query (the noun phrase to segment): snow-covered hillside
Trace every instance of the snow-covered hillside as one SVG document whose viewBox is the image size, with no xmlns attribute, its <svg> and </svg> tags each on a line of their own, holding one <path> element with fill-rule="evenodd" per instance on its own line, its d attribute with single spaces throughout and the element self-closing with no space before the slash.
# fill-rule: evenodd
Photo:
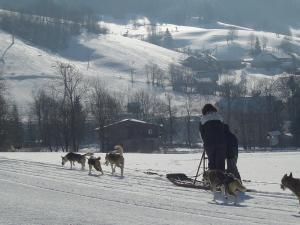
<svg viewBox="0 0 300 225">
<path fill-rule="evenodd" d="M 164 33 L 168 28 L 172 35 L 174 40 L 174 48 L 180 51 L 195 50 L 208 51 L 219 60 L 225 60 L 225 61 L 246 59 L 247 60 L 253 56 L 250 55 L 251 49 L 251 41 L 253 46 L 254 44 L 256 36 L 260 41 L 260 45 L 263 46 L 265 41 L 265 52 L 273 54 L 277 57 L 290 57 L 285 53 L 283 52 L 280 46 L 285 38 L 288 38 L 293 49 L 293 51 L 300 53 L 300 44 L 299 31 L 295 29 L 291 29 L 291 36 L 262 31 L 258 31 L 244 27 L 236 26 L 231 24 L 227 24 L 220 22 L 216 22 L 218 23 L 203 25 L 203 27 L 195 26 L 181 26 L 173 24 L 157 24 L 156 28 L 158 32 Z M 140 18 L 125 25 L 113 20 L 112 22 L 101 23 L 102 25 L 108 27 L 112 33 L 121 35 L 126 33 L 130 38 L 143 39 L 147 38 L 147 30 L 151 23 L 145 18 Z M 262 80 L 269 80 L 282 75 L 283 71 L 276 69 L 271 70 L 259 69 L 255 69 L 246 67 L 241 71 L 237 71 L 238 76 L 242 71 L 249 76 L 250 81 L 254 82 Z M 230 31 L 234 30 L 234 40 L 232 41 L 228 40 Z"/>
<path fill-rule="evenodd" d="M 6 80 L 11 93 L 16 100 L 21 106 L 31 101 L 33 92 L 47 84 L 57 76 L 56 64 L 58 61 L 73 63 L 86 78 L 97 77 L 103 80 L 108 87 L 115 91 L 126 92 L 133 86 L 131 84 L 130 71 L 132 67 L 134 70 L 134 89 L 147 88 L 145 70 L 144 68 L 146 64 L 153 63 L 166 70 L 170 63 L 177 63 L 183 54 L 138 40 L 112 34 L 103 36 L 89 35 L 84 34 L 73 39 L 70 44 L 68 49 L 57 54 L 46 51 L 16 38 L 13 47 L 9 50 L 4 59 L 5 63 L 2 67 L 3 76 Z M 0 32 L 0 49 L 4 51 L 11 43 L 11 36 L 3 32 Z"/>
<path fill-rule="evenodd" d="M 165 173 L 182 172 L 190 176 L 194 176 L 201 154 L 179 154 L 175 155 L 143 154 L 125 154 L 125 175 L 123 179 L 118 176 L 118 170 L 115 176 L 110 176 L 110 168 L 103 166 L 105 174 L 100 176 L 94 171 L 92 176 L 88 176 L 88 171 L 80 171 L 78 164 L 74 170 L 70 170 L 68 165 L 62 167 L 60 163 L 61 153 L 0 153 L 0 198 L 2 203 L 0 207 L 0 224 L 13 225 L 17 224 L 28 225 L 41 225 L 70 224 L 74 225 L 95 224 L 112 224 L 133 225 L 157 224 L 172 225 L 181 224 L 185 225 L 204 224 L 237 225 L 260 224 L 271 225 L 279 224 L 286 225 L 299 224 L 299 203 L 295 196 L 288 191 L 284 192 L 280 189 L 280 181 L 283 174 L 292 171 L 294 175 L 300 177 L 299 163 L 300 154 L 296 152 L 285 152 L 279 153 L 240 153 L 239 165 L 242 178 L 252 182 L 244 182 L 244 185 L 257 191 L 240 195 L 239 206 L 234 206 L 230 200 L 228 204 L 223 204 L 220 196 L 218 205 L 212 202 L 212 196 L 209 191 L 190 189 L 174 186 L 165 177 Z M 146 171 L 154 172 L 159 175 L 146 175 Z M 97 153 L 103 157 L 105 155 Z"/>
<path fill-rule="evenodd" d="M 174 39 L 176 49 L 177 48 L 189 48 L 195 50 L 213 50 L 213 54 L 222 58 L 233 59 L 237 58 L 239 59 L 249 57 L 251 35 L 259 38 L 262 43 L 263 38 L 266 38 L 266 47 L 268 51 L 280 54 L 278 49 L 282 41 L 285 37 L 285 35 L 262 31 L 258 31 L 244 27 L 236 26 L 231 24 L 227 24 L 220 22 L 213 24 L 202 25 L 192 26 L 181 26 L 173 24 L 157 24 L 156 28 L 158 32 L 165 32 L 167 28 L 171 33 Z M 142 18 L 135 21 L 130 21 L 130 23 L 125 25 L 116 23 L 115 21 L 111 22 L 103 23 L 103 25 L 109 28 L 112 33 L 121 35 L 127 33 L 129 37 L 140 39 L 142 38 L 146 38 L 147 32 L 147 27 L 149 27 L 150 22 L 146 18 Z M 291 29 L 291 34 L 294 36 L 289 37 L 295 51 L 300 52 L 300 39 L 298 35 L 299 31 L 295 29 Z M 229 34 L 233 29 L 234 31 L 234 41 L 227 41 Z"/>
<path fill-rule="evenodd" d="M 128 24 L 122 24 L 115 21 L 101 23 L 109 29 L 110 34 L 102 36 L 83 34 L 78 37 L 74 37 L 71 41 L 68 49 L 55 54 L 44 49 L 39 48 L 17 38 L 15 38 L 15 43 L 5 56 L 5 64 L 0 62 L 0 65 L 3 76 L 7 81 L 8 88 L 19 106 L 28 106 L 28 102 L 32 101 L 32 94 L 40 88 L 46 85 L 57 76 L 55 65 L 57 61 L 69 62 L 75 65 L 86 78 L 98 77 L 104 81 L 107 87 L 114 91 L 127 93 L 133 90 L 142 88 L 159 95 L 164 96 L 164 90 L 150 87 L 146 84 L 145 65 L 153 62 L 166 71 L 169 63 L 178 63 L 187 56 L 185 54 L 154 45 L 143 41 L 146 37 L 148 20 L 142 17 L 140 20 L 132 21 Z M 267 47 L 268 51 L 276 51 L 285 36 L 266 32 L 259 32 L 249 29 L 219 22 L 202 28 L 190 26 L 179 26 L 172 24 L 162 24 L 157 27 L 158 31 L 164 32 L 167 28 L 171 32 L 177 49 L 194 49 L 202 50 L 213 49 L 213 53 L 217 58 L 230 59 L 237 59 L 249 57 L 249 38 L 252 34 L 260 38 L 266 37 L 268 40 Z M 237 76 L 242 73 L 247 74 L 250 79 L 255 80 L 268 79 L 269 75 L 281 75 L 280 71 L 275 71 L 251 70 L 247 68 L 236 72 Z M 4 32 L 0 32 L 0 56 L 11 43 L 11 36 Z M 292 42 L 295 50 L 300 49 L 300 38 L 296 36 L 298 30 L 292 30 L 294 35 Z M 233 28 L 236 29 L 236 37 L 233 42 L 227 43 L 228 31 Z M 177 93 L 173 93 L 177 102 L 184 102 L 184 97 Z M 134 70 L 134 85 L 131 84 L 131 79 L 130 74 Z M 123 37 L 124 33 L 129 37 Z"/>
</svg>

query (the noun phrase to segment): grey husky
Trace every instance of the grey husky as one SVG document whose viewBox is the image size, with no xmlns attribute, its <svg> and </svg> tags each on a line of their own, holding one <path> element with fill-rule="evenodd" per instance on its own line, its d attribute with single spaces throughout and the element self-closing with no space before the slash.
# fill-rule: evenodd
<svg viewBox="0 0 300 225">
<path fill-rule="evenodd" d="M 123 151 L 123 147 L 119 145 L 118 145 L 113 148 L 116 149 L 112 152 L 106 154 L 105 159 L 105 164 L 107 167 L 110 163 L 111 164 L 112 174 L 116 173 L 115 172 L 115 168 L 118 167 L 121 169 L 121 175 L 123 178 L 124 166 L 124 160 Z"/>
<path fill-rule="evenodd" d="M 91 156 L 94 154 L 92 153 L 87 153 L 82 155 L 77 153 L 69 152 L 71 153 L 68 153 L 64 156 L 62 156 L 62 166 L 64 166 L 66 162 L 70 161 L 70 167 L 72 170 L 72 166 L 75 166 L 75 162 L 79 162 L 77 163 L 81 164 L 82 168 L 80 169 L 84 170 L 86 161 L 86 156 Z"/>
<path fill-rule="evenodd" d="M 204 172 L 203 177 L 204 181 L 208 183 L 213 193 L 213 201 L 215 201 L 215 195 L 218 189 L 220 189 L 226 200 L 228 198 L 227 194 L 231 195 L 235 197 L 235 206 L 237 203 L 237 198 L 236 191 L 246 192 L 247 189 L 242 185 L 241 181 L 233 176 L 232 174 L 223 172 L 218 170 L 209 170 Z"/>
</svg>

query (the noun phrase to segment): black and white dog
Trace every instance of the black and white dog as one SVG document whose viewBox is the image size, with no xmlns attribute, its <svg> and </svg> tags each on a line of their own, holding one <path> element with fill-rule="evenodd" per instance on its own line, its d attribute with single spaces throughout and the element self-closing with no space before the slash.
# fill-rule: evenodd
<svg viewBox="0 0 300 225">
<path fill-rule="evenodd" d="M 82 155 L 77 153 L 69 152 L 71 153 L 68 153 L 64 156 L 62 156 L 62 166 L 64 166 L 66 162 L 70 161 L 70 167 L 72 170 L 72 166 L 75 166 L 75 162 L 77 162 L 82 165 L 82 170 L 84 170 L 86 161 L 86 156 L 91 156 L 94 154 L 92 153 L 87 153 Z"/>
<path fill-rule="evenodd" d="M 88 159 L 89 171 L 89 175 L 91 175 L 91 173 L 92 167 L 103 174 L 103 171 L 101 165 L 101 157 L 97 157 L 97 158 L 92 156 Z"/>
</svg>

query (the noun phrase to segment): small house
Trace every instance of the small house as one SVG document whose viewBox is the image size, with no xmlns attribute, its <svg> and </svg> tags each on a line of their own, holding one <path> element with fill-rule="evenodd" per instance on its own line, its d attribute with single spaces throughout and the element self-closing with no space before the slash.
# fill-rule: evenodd
<svg viewBox="0 0 300 225">
<path fill-rule="evenodd" d="M 107 151 L 113 150 L 115 145 L 122 145 L 126 152 L 151 152 L 159 150 L 161 130 L 159 125 L 154 124 L 139 120 L 131 119 L 126 119 L 110 124 L 104 127 L 105 139 L 105 143 L 104 150 Z"/>
</svg>

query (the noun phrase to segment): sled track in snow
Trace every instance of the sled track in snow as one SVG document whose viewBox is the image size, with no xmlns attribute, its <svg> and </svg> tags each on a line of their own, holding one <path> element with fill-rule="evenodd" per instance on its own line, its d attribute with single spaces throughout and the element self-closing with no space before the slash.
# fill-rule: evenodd
<svg viewBox="0 0 300 225">
<path fill-rule="evenodd" d="M 210 193 L 206 191 L 181 188 L 169 183 L 166 178 L 146 175 L 141 172 L 128 169 L 125 168 L 125 178 L 121 179 L 116 176 L 107 175 L 111 170 L 105 169 L 105 175 L 97 177 L 95 176 L 88 176 L 88 171 L 74 170 L 69 170 L 58 165 L 20 160 L 0 158 L 0 180 L 3 181 L 34 188 L 42 189 L 48 191 L 61 193 L 86 198 L 128 205 L 135 207 L 140 207 L 177 213 L 182 213 L 199 217 L 212 218 L 231 221 L 236 224 L 242 221 L 247 221 L 247 224 L 299 224 L 295 222 L 288 222 L 285 218 L 280 219 L 267 216 L 275 212 L 279 215 L 285 215 L 294 211 L 296 206 L 292 202 L 293 196 L 279 193 L 274 193 L 258 192 L 250 194 L 251 198 L 247 204 L 247 200 L 241 205 L 247 208 L 241 211 L 241 207 L 230 207 L 229 211 L 222 210 L 225 206 L 208 204 L 212 197 Z M 114 193 L 115 192 L 120 192 L 120 189 L 126 198 L 111 197 L 110 194 L 102 196 L 102 192 Z M 247 214 L 247 210 L 259 211 L 260 217 L 253 217 Z M 76 185 L 83 186 L 87 189 L 87 193 L 81 193 L 76 190 Z M 149 196 L 155 196 L 159 198 L 161 202 L 149 201 Z M 275 206 L 285 204 L 287 209 L 283 209 Z M 49 186 L 49 181 L 53 182 L 53 187 Z M 70 184 L 75 187 L 68 190 Z"/>
</svg>

